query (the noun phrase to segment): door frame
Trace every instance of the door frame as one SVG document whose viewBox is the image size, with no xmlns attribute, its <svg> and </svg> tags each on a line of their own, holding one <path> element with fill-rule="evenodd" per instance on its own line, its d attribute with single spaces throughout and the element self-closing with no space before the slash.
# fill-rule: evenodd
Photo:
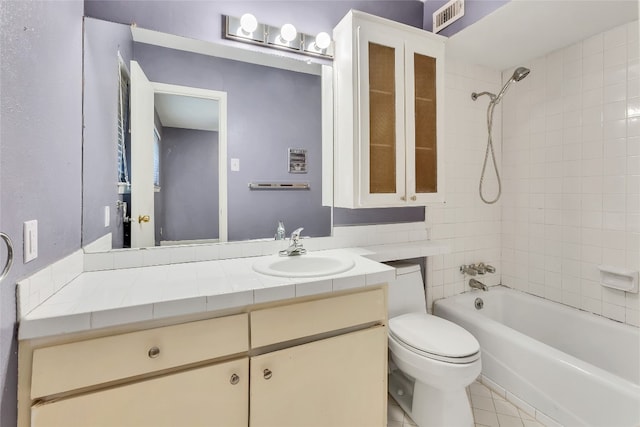
<svg viewBox="0 0 640 427">
<path fill-rule="evenodd" d="M 225 92 L 170 84 L 154 82 L 151 82 L 154 90 L 154 94 L 163 94 L 184 96 L 208 99 L 217 101 L 219 106 L 218 154 L 218 170 L 219 204 L 218 218 L 219 226 L 219 242 L 224 242 L 228 241 L 228 219 L 227 215 L 228 209 L 227 192 L 227 93 Z"/>
</svg>

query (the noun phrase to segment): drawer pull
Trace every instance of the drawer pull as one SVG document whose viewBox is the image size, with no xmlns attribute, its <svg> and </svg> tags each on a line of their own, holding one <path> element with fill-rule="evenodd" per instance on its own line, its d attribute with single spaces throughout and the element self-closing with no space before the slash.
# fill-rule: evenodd
<svg viewBox="0 0 640 427">
<path fill-rule="evenodd" d="M 160 354 L 160 349 L 156 346 L 153 347 L 148 350 L 148 354 L 149 358 L 157 358 Z"/>
<path fill-rule="evenodd" d="M 264 369 L 263 373 L 264 375 L 264 379 L 269 380 L 272 376 L 272 371 L 271 371 L 268 369 Z"/>
<path fill-rule="evenodd" d="M 237 385 L 239 383 L 240 379 L 240 378 L 237 374 L 233 373 L 230 379 L 230 383 L 233 385 Z"/>
</svg>

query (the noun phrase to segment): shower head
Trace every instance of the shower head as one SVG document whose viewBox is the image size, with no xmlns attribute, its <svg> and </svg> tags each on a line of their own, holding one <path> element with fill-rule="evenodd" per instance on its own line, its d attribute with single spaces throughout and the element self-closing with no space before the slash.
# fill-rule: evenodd
<svg viewBox="0 0 640 427">
<path fill-rule="evenodd" d="M 518 82 L 523 79 L 530 73 L 530 69 L 523 67 L 518 67 L 514 72 L 512 78 L 514 81 Z"/>
<path fill-rule="evenodd" d="M 495 98 L 491 101 L 495 106 L 499 103 L 506 92 L 508 88 L 513 81 L 518 82 L 525 78 L 530 72 L 529 68 L 522 67 L 518 67 L 514 72 L 512 76 L 505 84 L 501 90 Z"/>
</svg>

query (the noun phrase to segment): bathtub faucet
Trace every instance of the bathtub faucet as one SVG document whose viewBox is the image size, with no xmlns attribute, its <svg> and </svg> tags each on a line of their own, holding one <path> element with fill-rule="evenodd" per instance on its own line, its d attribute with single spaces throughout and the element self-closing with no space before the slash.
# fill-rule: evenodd
<svg viewBox="0 0 640 427">
<path fill-rule="evenodd" d="M 479 272 L 475 269 L 473 264 L 469 265 L 464 265 L 460 266 L 460 272 L 463 274 L 474 276 Z"/>
<path fill-rule="evenodd" d="M 471 278 L 469 281 L 469 285 L 471 288 L 480 289 L 484 291 L 488 291 L 489 290 L 487 286 L 481 282 L 475 279 Z"/>
</svg>

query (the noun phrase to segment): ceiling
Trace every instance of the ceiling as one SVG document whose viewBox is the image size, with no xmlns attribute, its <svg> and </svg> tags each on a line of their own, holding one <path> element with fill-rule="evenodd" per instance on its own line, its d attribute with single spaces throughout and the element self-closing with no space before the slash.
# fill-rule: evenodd
<svg viewBox="0 0 640 427">
<path fill-rule="evenodd" d="M 167 127 L 211 131 L 219 131 L 218 101 L 216 100 L 187 96 L 160 93 L 156 93 L 154 99 L 155 107 L 163 127 Z"/>
<path fill-rule="evenodd" d="M 594 35 L 632 21 L 638 20 L 638 0 L 512 0 L 474 24 L 451 36 L 447 42 L 447 55 L 499 70 L 511 68 Z"/>
</svg>

